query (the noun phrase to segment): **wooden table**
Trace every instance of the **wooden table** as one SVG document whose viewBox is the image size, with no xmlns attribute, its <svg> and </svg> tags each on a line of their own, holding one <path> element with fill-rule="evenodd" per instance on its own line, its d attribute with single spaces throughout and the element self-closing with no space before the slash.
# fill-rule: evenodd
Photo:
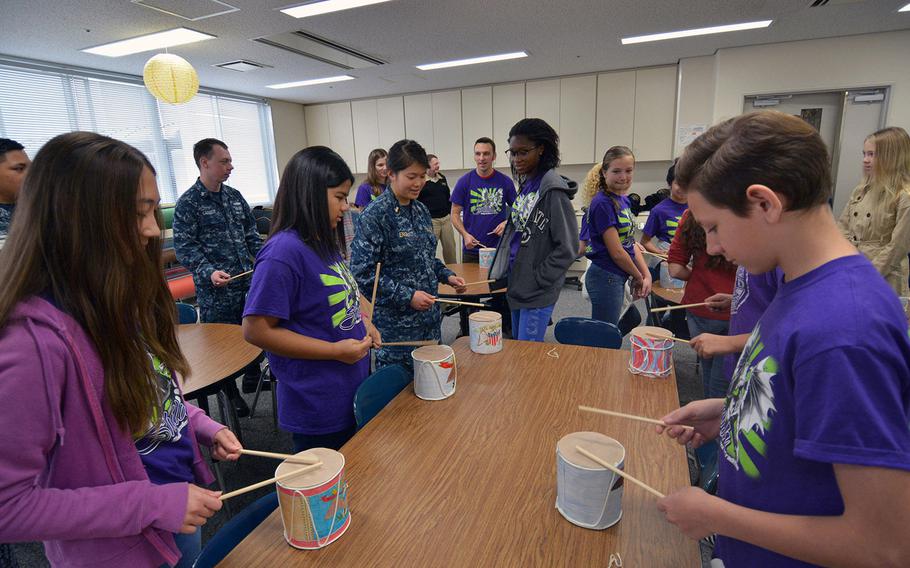
<svg viewBox="0 0 910 568">
<path fill-rule="evenodd" d="M 581 528 L 569 523 L 556 511 L 556 443 L 562 436 L 576 431 L 597 430 L 620 440 L 627 449 L 625 469 L 665 493 L 689 484 L 685 449 L 644 423 L 579 412 L 576 406 L 584 404 L 657 418 L 679 405 L 674 374 L 662 380 L 633 376 L 627 370 L 628 352 L 566 345 L 506 340 L 502 352 L 486 356 L 471 353 L 467 337 L 454 342 L 459 376 L 456 394 L 447 400 L 432 402 L 419 400 L 408 387 L 343 447 L 350 490 L 351 526 L 339 540 L 318 551 L 299 551 L 284 542 L 280 512 L 276 511 L 235 548 L 220 567 L 327 566 L 471 566 L 608 566 L 610 553 L 620 552 L 626 567 L 701 567 L 698 545 L 664 520 L 651 494 L 629 483 L 625 485 L 622 521 L 603 532 Z M 558 359 L 546 354 L 555 349 Z"/>
<path fill-rule="evenodd" d="M 454 288 L 446 284 L 440 284 L 438 294 L 441 297 L 454 296 L 452 297 L 483 296 L 490 296 L 496 294 L 502 294 L 506 292 L 505 288 L 495 290 L 491 292 L 489 283 L 477 284 L 468 287 L 467 291 L 463 293 L 457 293 Z M 466 283 L 476 282 L 489 279 L 488 275 L 489 269 L 480 267 L 478 263 L 458 263 L 454 264 L 448 264 L 447 267 L 461 277 L 465 279 Z"/>
<path fill-rule="evenodd" d="M 656 296 L 664 300 L 673 304 L 680 304 L 686 288 L 681 288 L 677 289 L 673 288 L 665 288 L 656 283 L 652 283 L 652 293 Z"/>
</svg>

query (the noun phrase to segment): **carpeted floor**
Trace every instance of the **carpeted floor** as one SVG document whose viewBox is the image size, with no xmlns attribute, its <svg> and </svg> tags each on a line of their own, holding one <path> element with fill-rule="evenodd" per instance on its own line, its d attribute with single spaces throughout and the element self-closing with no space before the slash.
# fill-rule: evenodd
<svg viewBox="0 0 910 568">
<path fill-rule="evenodd" d="M 259 399 L 259 405 L 253 418 L 246 418 L 242 421 L 244 441 L 248 447 L 284 453 L 292 451 L 290 435 L 273 429 L 271 398 L 267 392 Z M 695 354 L 687 345 L 679 343 L 674 352 L 674 358 L 680 401 L 683 405 L 702 396 L 702 383 L 695 370 Z M 272 476 L 276 465 L 274 460 L 254 458 L 244 458 L 240 463 L 221 465 L 227 489 L 232 490 Z M 568 316 L 590 317 L 590 304 L 575 287 L 565 286 L 554 311 L 553 322 Z M 16 544 L 14 549 L 19 565 L 23 568 L 43 567 L 48 566 L 40 543 Z M 240 510 L 274 488 L 266 487 L 230 500 L 231 512 Z M 203 530 L 203 544 L 228 520 L 230 512 L 223 510 L 212 518 Z M 459 329 L 457 317 L 445 317 L 442 332 L 443 343 L 450 343 L 456 339 Z M 707 567 L 711 549 L 703 545 L 703 563 Z M 547 331 L 546 342 L 555 342 L 552 325 Z M 213 416 L 217 421 L 217 405 L 212 404 Z M 248 403 L 252 403 L 253 395 L 246 395 Z M 628 338 L 624 342 L 624 348 L 628 349 Z"/>
</svg>

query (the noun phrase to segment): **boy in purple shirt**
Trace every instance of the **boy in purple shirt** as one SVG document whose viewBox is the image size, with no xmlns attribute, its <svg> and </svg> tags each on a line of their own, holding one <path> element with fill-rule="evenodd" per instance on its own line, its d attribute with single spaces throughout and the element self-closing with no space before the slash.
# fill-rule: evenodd
<svg viewBox="0 0 910 568">
<path fill-rule="evenodd" d="M 717 533 L 717 554 L 727 567 L 791 567 L 817 565 L 868 566 L 910 566 L 910 542 L 906 537 L 910 507 L 910 337 L 897 297 L 868 260 L 841 236 L 827 202 L 832 184 L 826 147 L 815 129 L 796 117 L 773 111 L 744 114 L 716 125 L 689 145 L 677 166 L 678 183 L 688 191 L 690 209 L 705 229 L 709 253 L 723 255 L 755 274 L 781 268 L 785 279 L 757 324 L 736 367 L 726 399 L 696 401 L 663 417 L 670 437 L 697 446 L 716 437 L 720 446 L 718 497 L 691 486 L 677 491 L 657 501 L 666 518 L 694 539 Z"/>
<path fill-rule="evenodd" d="M 516 198 L 515 186 L 512 179 L 492 168 L 496 157 L 495 143 L 491 139 L 483 137 L 477 140 L 474 146 L 474 159 L 476 168 L 461 177 L 456 183 L 450 199 L 452 204 L 451 214 L 452 224 L 463 237 L 464 245 L 463 258 L 465 262 L 477 262 L 480 249 L 484 247 L 495 248 L 502 234 L 509 211 Z"/>
</svg>

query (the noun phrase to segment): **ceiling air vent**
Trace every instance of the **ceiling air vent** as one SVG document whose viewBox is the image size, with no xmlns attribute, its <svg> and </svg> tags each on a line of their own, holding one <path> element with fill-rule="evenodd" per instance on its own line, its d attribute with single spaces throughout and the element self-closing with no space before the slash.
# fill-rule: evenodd
<svg viewBox="0 0 910 568">
<path fill-rule="evenodd" d="M 131 0 L 135 4 L 150 9 L 190 21 L 197 21 L 217 16 L 239 11 L 239 8 L 218 0 Z"/>
<path fill-rule="evenodd" d="M 387 62 L 375 57 L 302 30 L 292 32 L 257 38 L 254 41 L 290 52 L 347 70 L 367 68 L 386 64 Z"/>
<path fill-rule="evenodd" d="M 241 59 L 213 65 L 213 66 L 240 72 L 250 72 L 265 68 L 272 67 L 267 65 L 248 60 Z"/>
</svg>

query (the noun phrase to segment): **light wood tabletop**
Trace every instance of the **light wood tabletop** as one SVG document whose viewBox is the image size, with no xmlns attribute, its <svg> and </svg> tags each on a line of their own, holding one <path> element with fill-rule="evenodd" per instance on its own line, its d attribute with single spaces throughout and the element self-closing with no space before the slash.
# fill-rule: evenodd
<svg viewBox="0 0 910 568">
<path fill-rule="evenodd" d="M 466 283 L 476 282 L 485 280 L 489 278 L 488 273 L 489 269 L 480 267 L 478 263 L 455 263 L 446 265 L 457 275 L 465 279 Z M 454 288 L 446 284 L 439 284 L 438 295 L 443 297 L 448 296 L 489 296 L 495 294 L 501 294 L 506 292 L 505 287 L 491 292 L 489 283 L 470 285 L 466 292 L 462 294 L 457 293 Z"/>
<path fill-rule="evenodd" d="M 177 326 L 177 338 L 181 349 L 189 364 L 191 371 L 190 377 L 184 380 L 182 386 L 185 396 L 237 374 L 261 354 L 261 349 L 246 342 L 243 338 L 241 325 L 211 323 L 181 325 Z"/>
<path fill-rule="evenodd" d="M 451 398 L 434 402 L 419 400 L 409 386 L 344 446 L 352 525 L 339 540 L 318 551 L 300 551 L 289 546 L 284 539 L 280 512 L 273 513 L 227 556 L 220 567 L 326 566 L 590 566 L 607 567 L 611 553 L 621 553 L 625 567 L 700 567 L 699 546 L 665 521 L 651 494 L 631 484 L 625 484 L 621 522 L 603 531 L 574 526 L 556 511 L 556 442 L 567 433 L 596 430 L 619 440 L 626 448 L 625 470 L 664 493 L 689 485 L 685 450 L 668 437 L 655 435 L 652 425 L 577 411 L 580 404 L 658 418 L 679 405 L 675 377 L 652 379 L 629 374 L 627 351 L 506 340 L 501 353 L 481 356 L 470 351 L 467 336 L 454 342 L 458 375 L 457 391 Z"/>
<path fill-rule="evenodd" d="M 652 284 L 652 293 L 662 299 L 675 304 L 681 303 L 683 296 L 685 292 L 685 288 L 673 289 L 675 288 L 665 288 L 656 283 Z"/>
</svg>

